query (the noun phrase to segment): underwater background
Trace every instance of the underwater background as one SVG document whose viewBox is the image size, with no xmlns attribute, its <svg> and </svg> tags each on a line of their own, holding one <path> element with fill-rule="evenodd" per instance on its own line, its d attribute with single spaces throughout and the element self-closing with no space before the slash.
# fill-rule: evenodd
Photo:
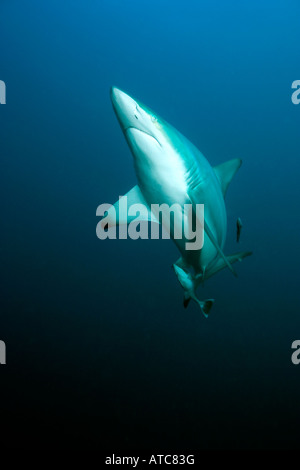
<svg viewBox="0 0 300 470">
<path fill-rule="evenodd" d="M 7 365 L 0 367 L 1 441 L 4 446 L 24 448 L 93 448 L 109 450 L 143 449 L 154 450 L 179 449 L 299 448 L 299 411 L 300 367 L 291 363 L 291 343 L 300 338 L 299 239 L 300 106 L 293 105 L 291 83 L 300 78 L 299 57 L 300 4 L 297 0 L 239 1 L 88 0 L 42 1 L 0 1 L 0 79 L 7 83 L 7 104 L 0 107 L 1 177 L 1 245 L 0 339 L 7 344 Z M 132 157 L 112 108 L 109 93 L 113 84 L 149 106 L 191 140 L 214 166 L 232 158 L 242 158 L 243 164 L 227 192 L 228 230 L 225 254 L 252 249 L 253 255 L 237 265 L 238 279 L 225 269 L 199 288 L 199 298 L 216 298 L 210 319 L 203 318 L 195 302 L 183 309 L 183 291 L 170 265 L 180 256 L 171 240 L 99 240 L 96 236 L 96 208 L 100 203 L 113 203 L 136 184 Z M 236 244 L 236 217 L 244 221 L 240 244 Z"/>
</svg>

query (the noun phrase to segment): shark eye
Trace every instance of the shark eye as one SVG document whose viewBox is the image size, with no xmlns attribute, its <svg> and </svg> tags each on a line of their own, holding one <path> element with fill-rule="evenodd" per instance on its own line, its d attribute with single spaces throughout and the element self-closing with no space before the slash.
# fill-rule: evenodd
<svg viewBox="0 0 300 470">
<path fill-rule="evenodd" d="M 157 122 L 157 118 L 153 115 L 151 117 L 151 121 L 153 122 Z"/>
</svg>

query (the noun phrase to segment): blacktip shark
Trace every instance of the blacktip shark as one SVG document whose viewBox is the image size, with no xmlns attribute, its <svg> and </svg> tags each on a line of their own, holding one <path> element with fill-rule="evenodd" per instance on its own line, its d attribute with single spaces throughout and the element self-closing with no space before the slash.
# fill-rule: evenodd
<svg viewBox="0 0 300 470">
<path fill-rule="evenodd" d="M 194 145 L 178 131 L 146 106 L 131 97 L 116 87 L 111 87 L 111 98 L 113 107 L 134 159 L 134 164 L 138 185 L 133 188 L 126 194 L 129 204 L 143 204 L 149 208 L 148 217 L 141 215 L 141 220 L 155 220 L 155 214 L 151 214 L 150 207 L 154 204 L 179 204 L 183 208 L 185 204 L 191 204 L 194 209 L 197 204 L 204 204 L 204 240 L 202 248 L 197 250 L 187 250 L 184 237 L 176 240 L 172 235 L 172 229 L 170 235 L 180 252 L 181 256 L 173 266 L 178 279 L 184 290 L 184 307 L 192 299 L 198 304 L 204 316 L 207 317 L 215 299 L 200 301 L 197 297 L 195 291 L 200 284 L 224 268 L 229 268 L 234 275 L 236 274 L 232 266 L 236 261 L 240 261 L 252 252 L 246 251 L 227 256 L 223 252 L 227 229 L 227 218 L 224 198 L 228 187 L 232 179 L 241 165 L 241 159 L 234 159 L 212 168 L 208 161 Z M 128 214 L 118 214 L 119 201 L 107 211 L 102 223 L 109 226 L 129 223 Z"/>
</svg>

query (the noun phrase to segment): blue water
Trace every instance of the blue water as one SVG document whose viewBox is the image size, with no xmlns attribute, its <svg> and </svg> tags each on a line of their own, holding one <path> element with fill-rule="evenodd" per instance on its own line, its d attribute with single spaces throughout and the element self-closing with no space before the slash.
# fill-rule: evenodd
<svg viewBox="0 0 300 470">
<path fill-rule="evenodd" d="M 299 446 L 299 403 L 300 367 L 291 363 L 291 343 L 300 336 L 299 265 L 299 149 L 300 107 L 291 103 L 291 83 L 299 78 L 299 26 L 300 4 L 296 0 L 236 1 L 93 1 L 73 0 L 44 2 L 15 0 L 0 2 L 1 78 L 7 85 L 7 104 L 0 107 L 1 137 L 1 263 L 0 338 L 7 344 L 7 365 L 0 368 L 0 393 L 7 446 L 42 448 L 160 449 L 291 448 Z M 230 186 L 227 197 L 228 225 L 226 253 L 249 249 L 255 253 L 237 266 L 238 280 L 227 269 L 212 278 L 199 291 L 200 297 L 217 299 L 209 319 L 205 320 L 194 303 L 186 310 L 182 307 L 183 292 L 170 265 L 180 256 L 169 240 L 101 241 L 96 237 L 96 207 L 103 202 L 112 203 L 136 184 L 132 158 L 111 106 L 109 90 L 113 84 L 147 104 L 189 138 L 214 166 L 232 158 L 242 158 L 243 164 Z M 236 246 L 235 222 L 238 216 L 244 221 L 241 242 Z"/>
</svg>

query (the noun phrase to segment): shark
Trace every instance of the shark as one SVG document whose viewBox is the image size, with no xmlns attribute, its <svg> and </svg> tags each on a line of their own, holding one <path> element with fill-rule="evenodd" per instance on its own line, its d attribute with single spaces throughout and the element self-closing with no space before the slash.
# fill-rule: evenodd
<svg viewBox="0 0 300 470">
<path fill-rule="evenodd" d="M 199 249 L 187 249 L 185 235 L 178 239 L 174 235 L 174 226 L 176 222 L 176 213 L 174 217 L 173 224 L 170 228 L 170 237 L 176 245 L 180 253 L 180 257 L 173 265 L 174 270 L 180 284 L 184 290 L 184 307 L 188 305 L 191 300 L 195 301 L 206 318 L 210 312 L 215 299 L 199 300 L 196 294 L 198 286 L 226 267 L 236 276 L 233 264 L 252 254 L 250 251 L 239 252 L 232 255 L 225 255 L 224 248 L 227 231 L 227 220 L 225 198 L 228 186 L 241 165 L 241 159 L 236 158 L 213 167 L 199 150 L 181 133 L 152 110 L 117 87 L 111 87 L 111 99 L 113 108 L 133 157 L 135 171 L 138 183 L 126 194 L 129 206 L 135 204 L 142 204 L 148 208 L 148 212 L 141 213 L 140 220 L 160 223 L 159 216 L 151 208 L 161 204 L 176 205 L 183 211 L 186 204 L 191 206 L 197 218 L 197 204 L 204 204 L 203 243 Z M 130 223 L 133 217 L 119 210 L 119 200 L 106 213 L 102 220 L 103 228 Z"/>
</svg>

